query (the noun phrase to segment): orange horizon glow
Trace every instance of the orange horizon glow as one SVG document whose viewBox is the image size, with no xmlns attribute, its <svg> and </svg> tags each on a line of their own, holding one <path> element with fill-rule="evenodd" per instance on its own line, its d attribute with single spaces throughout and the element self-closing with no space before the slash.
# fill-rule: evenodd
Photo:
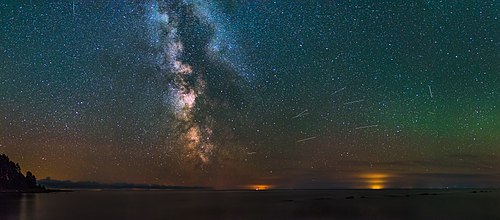
<svg viewBox="0 0 500 220">
<path fill-rule="evenodd" d="M 374 184 L 369 186 L 371 190 L 372 189 L 375 190 L 384 189 L 384 186 L 382 185 L 378 185 Z"/>
<path fill-rule="evenodd" d="M 248 185 L 247 188 L 253 190 L 259 191 L 268 190 L 272 187 L 271 185 L 261 184 L 255 184 L 253 185 Z"/>
<path fill-rule="evenodd" d="M 392 177 L 388 174 L 380 173 L 364 173 L 366 174 L 361 174 L 360 176 L 363 180 L 363 181 L 366 185 L 367 188 L 375 190 L 384 189 L 386 186 L 387 181 L 388 183 L 388 178 Z"/>
</svg>

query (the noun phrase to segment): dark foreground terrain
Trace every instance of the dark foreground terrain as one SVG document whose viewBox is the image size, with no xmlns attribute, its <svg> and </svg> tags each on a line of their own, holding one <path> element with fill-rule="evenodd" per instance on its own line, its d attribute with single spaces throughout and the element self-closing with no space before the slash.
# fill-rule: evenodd
<svg viewBox="0 0 500 220">
<path fill-rule="evenodd" d="M 83 191 L 59 193 L 29 194 L 14 194 L 4 193 L 0 194 L 0 219 L 127 219 L 385 219 L 500 219 L 500 190 L 474 190 L 469 190 L 287 190 L 265 191 Z"/>
</svg>

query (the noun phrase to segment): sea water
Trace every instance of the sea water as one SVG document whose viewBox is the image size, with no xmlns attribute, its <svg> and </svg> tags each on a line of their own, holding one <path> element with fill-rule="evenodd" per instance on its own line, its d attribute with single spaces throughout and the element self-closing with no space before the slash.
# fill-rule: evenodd
<svg viewBox="0 0 500 220">
<path fill-rule="evenodd" d="M 24 194 L 0 194 L 0 220 L 21 219 L 63 220 L 95 219 L 274 219 L 382 219 L 386 220 L 395 219 L 500 219 L 500 190 L 474 190 L 469 190 L 281 190 L 259 191 L 81 191 L 58 193 Z"/>
</svg>

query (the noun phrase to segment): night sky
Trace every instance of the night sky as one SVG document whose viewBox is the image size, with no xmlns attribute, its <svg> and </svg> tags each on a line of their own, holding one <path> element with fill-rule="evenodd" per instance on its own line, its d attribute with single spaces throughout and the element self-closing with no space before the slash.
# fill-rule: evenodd
<svg viewBox="0 0 500 220">
<path fill-rule="evenodd" d="M 241 188 L 265 185 L 276 188 L 343 188 L 438 187 L 481 187 L 500 186 L 500 3 L 494 0 L 472 1 L 443 1 L 433 0 L 399 1 L 205 1 L 201 0 L 169 1 L 18 1 L 0 2 L 0 151 L 20 163 L 23 170 L 31 170 L 39 179 L 47 177 L 64 180 L 208 186 L 219 188 Z"/>
</svg>

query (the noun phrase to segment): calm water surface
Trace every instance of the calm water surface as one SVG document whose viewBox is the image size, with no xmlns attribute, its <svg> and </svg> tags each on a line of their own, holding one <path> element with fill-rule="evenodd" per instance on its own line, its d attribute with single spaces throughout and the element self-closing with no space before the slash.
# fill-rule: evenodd
<svg viewBox="0 0 500 220">
<path fill-rule="evenodd" d="M 362 190 L 285 190 L 281 191 L 118 191 L 82 191 L 66 193 L 31 194 L 0 194 L 0 220 L 21 219 L 40 219 L 45 220 L 70 219 L 74 220 L 85 219 L 267 219 L 425 219 L 500 219 L 500 190 L 472 193 L 473 190 Z"/>
</svg>

